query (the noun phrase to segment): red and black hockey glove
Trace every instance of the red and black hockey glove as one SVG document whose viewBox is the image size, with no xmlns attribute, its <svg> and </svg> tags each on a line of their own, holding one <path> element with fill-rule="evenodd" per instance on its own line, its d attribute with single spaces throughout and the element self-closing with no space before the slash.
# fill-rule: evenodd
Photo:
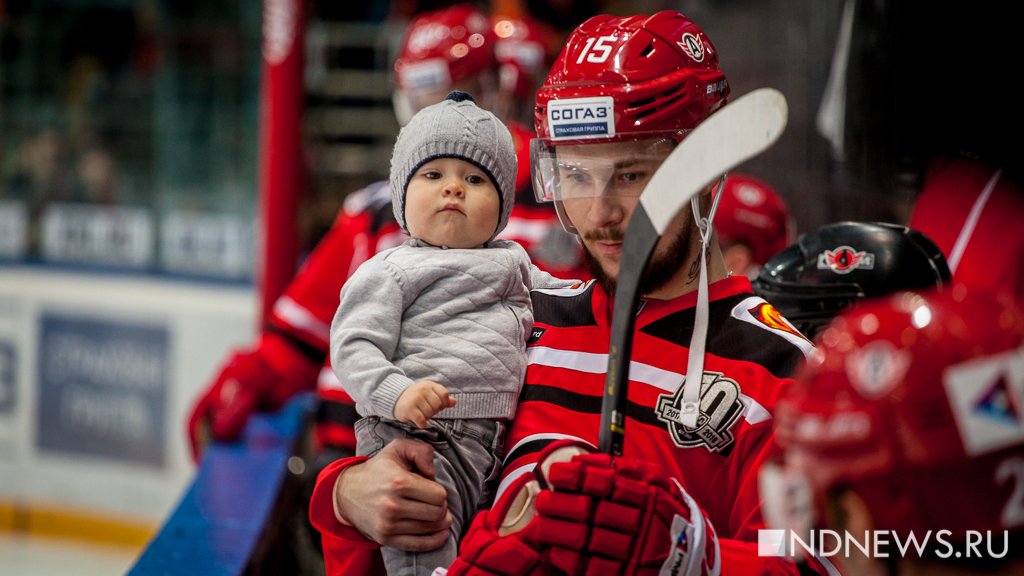
<svg viewBox="0 0 1024 576">
<path fill-rule="evenodd" d="M 544 574 L 703 576 L 719 574 L 720 564 L 718 544 L 714 529 L 702 510 L 674 479 L 668 477 L 656 467 L 639 461 L 593 453 L 590 447 L 572 443 L 555 443 L 543 452 L 533 475 L 520 478 L 491 509 L 478 515 L 463 541 L 459 557 L 448 573 L 456 575 L 497 574 L 502 576 Z"/>
<path fill-rule="evenodd" d="M 699 576 L 718 573 L 720 560 L 717 538 L 708 517 L 676 480 L 667 476 L 659 467 L 646 462 L 595 453 L 581 453 L 566 463 L 560 453 L 590 449 L 579 444 L 557 443 L 547 448 L 539 461 L 536 472 L 547 489 L 540 492 L 536 500 L 538 526 L 533 536 L 541 546 L 547 546 L 547 558 L 557 571 L 573 574 L 595 574 Z"/>
<path fill-rule="evenodd" d="M 539 489 L 539 484 L 533 476 L 527 474 L 520 477 L 510 486 L 492 508 L 478 513 L 460 544 L 460 554 L 446 572 L 442 569 L 435 571 L 435 575 L 444 574 L 451 576 L 538 576 L 551 573 L 549 566 L 544 560 L 542 548 L 531 538 L 532 530 L 524 530 L 534 518 L 533 501 Z"/>
<path fill-rule="evenodd" d="M 210 439 L 221 441 L 233 441 L 239 438 L 251 414 L 256 411 L 266 390 L 272 389 L 277 377 L 270 367 L 262 360 L 257 352 L 244 352 L 236 351 L 222 368 L 211 385 L 202 395 L 193 409 L 188 424 L 193 457 L 196 461 Z"/>
<path fill-rule="evenodd" d="M 198 459 L 209 440 L 229 442 L 239 439 L 251 415 L 256 411 L 277 409 L 301 390 L 315 388 L 319 367 L 298 354 L 290 351 L 287 346 L 265 338 L 260 347 L 252 351 L 235 351 L 224 365 L 208 389 L 203 393 L 193 409 L 188 422 L 188 429 L 193 458 Z M 288 371 L 284 372 L 274 366 L 289 366 Z"/>
</svg>

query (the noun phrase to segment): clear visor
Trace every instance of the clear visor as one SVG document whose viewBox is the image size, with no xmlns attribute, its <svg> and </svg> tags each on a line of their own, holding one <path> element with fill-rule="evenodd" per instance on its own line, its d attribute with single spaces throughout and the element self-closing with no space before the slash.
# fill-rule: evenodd
<svg viewBox="0 0 1024 576">
<path fill-rule="evenodd" d="M 539 202 L 561 201 L 605 196 L 628 197 L 639 197 L 655 172 L 685 135 L 684 130 L 679 132 L 637 133 L 629 140 L 580 143 L 557 142 L 539 138 L 531 140 L 531 167 L 535 194 Z"/>
</svg>

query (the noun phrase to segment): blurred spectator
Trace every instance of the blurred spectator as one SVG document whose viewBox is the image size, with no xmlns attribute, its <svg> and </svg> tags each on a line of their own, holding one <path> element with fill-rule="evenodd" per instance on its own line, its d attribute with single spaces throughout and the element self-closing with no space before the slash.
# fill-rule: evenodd
<svg viewBox="0 0 1024 576">
<path fill-rule="evenodd" d="M 46 129 L 32 136 L 23 142 L 18 150 L 16 171 L 5 184 L 3 197 L 25 201 L 33 217 L 37 216 L 45 204 L 56 201 L 68 201 L 73 195 L 73 178 L 67 169 L 67 145 L 61 133 L 54 129 Z"/>
<path fill-rule="evenodd" d="M 76 200 L 97 204 L 114 204 L 119 200 L 118 193 L 119 178 L 116 161 L 109 152 L 100 148 L 93 148 L 84 152 L 79 158 L 77 164 L 77 177 L 78 188 L 76 192 Z"/>
</svg>

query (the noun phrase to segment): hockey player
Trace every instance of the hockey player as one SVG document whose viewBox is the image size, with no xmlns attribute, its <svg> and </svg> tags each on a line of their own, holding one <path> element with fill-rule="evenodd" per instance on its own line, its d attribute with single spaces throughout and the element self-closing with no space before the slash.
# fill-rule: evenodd
<svg viewBox="0 0 1024 576">
<path fill-rule="evenodd" d="M 316 389 L 320 398 L 317 435 L 327 462 L 354 451 L 353 424 L 357 417 L 349 397 L 343 392 L 327 362 L 330 323 L 338 306 L 339 291 L 347 278 L 361 263 L 379 251 L 399 245 L 406 237 L 394 220 L 388 183 L 382 180 L 348 196 L 334 224 L 274 306 L 273 313 L 254 348 L 234 351 L 193 409 L 187 428 L 196 459 L 208 438 L 221 441 L 237 440 L 253 411 L 274 409 L 298 392 Z M 422 14 L 410 24 L 395 65 L 396 91 L 396 112 L 400 117 L 443 96 L 453 87 L 459 87 L 486 100 L 497 84 L 494 75 L 493 31 L 486 16 L 474 8 L 460 6 Z M 551 208 L 537 205 L 529 188 L 528 147 L 532 132 L 519 125 L 509 124 L 521 167 L 516 179 L 519 197 L 502 238 L 520 242 L 539 267 L 560 277 L 579 278 L 584 274 L 576 244 L 561 228 Z"/>
<path fill-rule="evenodd" d="M 700 234 L 690 210 L 678 215 L 655 251 L 641 290 L 645 296 L 636 320 L 623 459 L 587 456 L 534 469 L 559 439 L 596 446 L 609 341 L 609 325 L 625 227 L 648 179 L 687 132 L 726 103 L 729 90 L 713 44 L 698 26 L 679 12 L 666 11 L 650 16 L 591 18 L 573 32 L 537 97 L 533 171 L 538 194 L 553 201 L 565 227 L 579 236 L 596 281 L 577 289 L 533 292 L 535 323 L 528 349 L 527 375 L 516 418 L 509 431 L 500 509 L 481 517 L 465 539 L 456 571 L 504 574 L 594 573 L 746 574 L 797 574 L 797 566 L 788 559 L 758 558 L 754 541 L 762 524 L 756 485 L 758 468 L 771 450 L 771 416 L 776 395 L 811 345 L 777 317 L 770 304 L 754 295 L 745 276 L 727 277 L 719 250 L 712 240 L 709 262 L 711 324 L 702 378 L 687 380 L 701 387 L 698 427 L 686 428 L 671 415 L 679 411 L 697 299 Z M 449 530 L 445 492 L 431 481 L 430 446 L 393 442 L 373 459 L 337 461 L 322 472 L 311 505 L 311 520 L 323 534 L 328 571 L 343 574 L 348 567 L 367 567 L 374 542 L 416 550 L 437 547 Z M 622 497 L 631 481 L 658 488 L 658 495 Z M 504 514 L 521 498 L 537 502 L 521 519 Z M 702 210 L 707 214 L 712 186 L 702 196 Z M 533 490 L 526 481 L 536 474 L 541 480 Z"/>
<path fill-rule="evenodd" d="M 766 465 L 761 476 L 767 516 L 773 528 L 794 530 L 785 535 L 776 554 L 801 549 L 794 536 L 836 559 L 844 573 L 858 576 L 928 574 L 1021 574 L 1024 569 L 1024 500 L 1024 430 L 1020 405 L 1024 381 L 1024 316 L 1017 305 L 959 285 L 943 292 L 905 292 L 863 304 L 841 315 L 821 334 L 820 355 L 803 370 L 796 385 L 784 391 L 777 410 L 778 439 L 784 450 L 783 466 Z"/>
<path fill-rule="evenodd" d="M 737 274 L 742 274 L 753 280 L 767 260 L 789 245 L 792 240 L 792 233 L 789 213 L 784 201 L 770 185 L 749 175 L 731 172 L 728 176 L 724 185 L 714 221 L 714 225 L 727 270 Z"/>
<path fill-rule="evenodd" d="M 882 223 L 841 222 L 823 226 L 805 235 L 766 263 L 753 284 L 756 293 L 774 305 L 779 312 L 803 334 L 812 339 L 839 313 L 861 300 L 904 290 L 941 287 L 950 281 L 950 273 L 944 258 L 936 245 L 922 233 L 904 226 Z"/>
</svg>

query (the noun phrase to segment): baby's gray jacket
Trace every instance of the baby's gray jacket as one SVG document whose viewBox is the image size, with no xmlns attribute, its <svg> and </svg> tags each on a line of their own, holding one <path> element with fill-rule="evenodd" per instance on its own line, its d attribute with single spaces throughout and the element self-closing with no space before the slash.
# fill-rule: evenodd
<svg viewBox="0 0 1024 576">
<path fill-rule="evenodd" d="M 457 405 L 439 412 L 434 418 L 455 419 L 484 418 L 513 418 L 526 367 L 525 343 L 534 323 L 529 290 L 536 288 L 561 288 L 571 286 L 576 280 L 560 280 L 532 265 L 526 251 L 516 242 L 495 239 L 482 248 L 468 249 L 438 248 L 413 239 L 368 259 L 345 283 L 331 328 L 330 343 L 332 366 L 343 387 L 355 399 L 357 411 L 364 417 L 372 415 L 393 419 L 396 400 L 409 385 L 418 380 L 432 380 L 444 385 L 457 400 Z"/>
</svg>

